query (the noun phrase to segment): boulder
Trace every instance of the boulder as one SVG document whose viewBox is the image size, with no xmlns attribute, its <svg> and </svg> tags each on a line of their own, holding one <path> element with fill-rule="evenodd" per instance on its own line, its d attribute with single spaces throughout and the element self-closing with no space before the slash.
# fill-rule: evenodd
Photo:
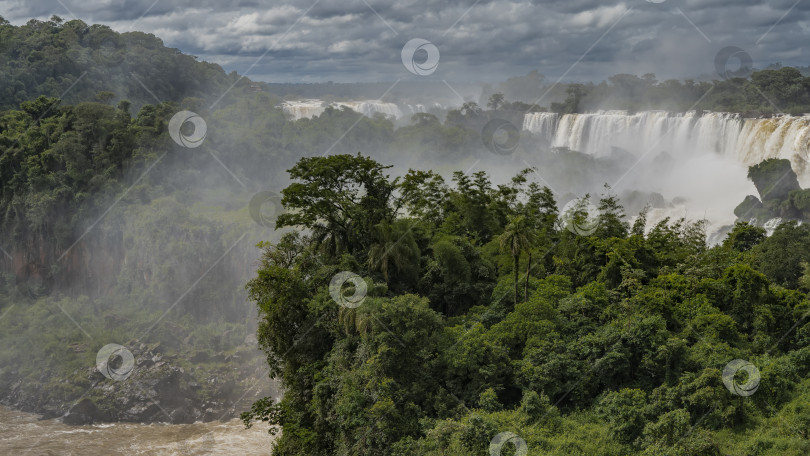
<svg viewBox="0 0 810 456">
<path fill-rule="evenodd" d="M 83 425 L 92 424 L 96 422 L 103 422 L 111 420 L 107 415 L 98 409 L 93 401 L 87 398 L 85 398 L 70 408 L 66 414 L 62 416 L 62 422 L 66 424 L 75 425 Z"/>
</svg>

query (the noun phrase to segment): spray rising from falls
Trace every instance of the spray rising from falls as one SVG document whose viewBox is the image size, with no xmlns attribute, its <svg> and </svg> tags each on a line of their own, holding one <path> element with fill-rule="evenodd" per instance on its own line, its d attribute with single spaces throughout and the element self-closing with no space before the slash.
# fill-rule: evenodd
<svg viewBox="0 0 810 456">
<path fill-rule="evenodd" d="M 346 107 L 371 118 L 375 113 L 380 113 L 389 118 L 396 119 L 400 118 L 404 116 L 422 112 L 426 112 L 426 107 L 421 104 L 412 104 L 400 105 L 379 100 L 347 101 L 328 103 L 318 99 L 307 99 L 309 100 L 291 101 L 285 101 L 282 105 L 282 109 L 295 120 L 303 118 L 310 118 L 318 116 L 324 112 L 327 106 L 331 106 L 335 108 Z"/>
<path fill-rule="evenodd" d="M 691 112 L 681 114 L 658 111 L 652 111 L 629 114 L 623 111 L 602 111 L 594 113 L 558 115 L 554 113 L 533 113 L 525 115 L 523 128 L 544 139 L 552 147 L 563 147 L 598 157 L 610 156 L 617 147 L 639 156 L 647 155 L 655 156 L 663 152 L 682 158 L 693 157 L 713 153 L 746 166 L 754 165 L 768 158 L 782 158 L 789 159 L 803 186 L 810 186 L 810 116 L 783 116 L 766 119 L 746 119 L 736 114 L 724 113 L 705 113 L 701 115 Z"/>
<path fill-rule="evenodd" d="M 674 219 L 682 217 L 692 220 L 706 220 L 708 233 L 717 241 L 736 219 L 733 211 L 746 195 L 756 195 L 757 191 L 747 176 L 747 168 L 769 158 L 789 159 L 802 187 L 810 187 L 810 116 L 782 116 L 765 119 L 747 119 L 736 114 L 711 112 L 700 114 L 695 112 L 675 113 L 652 111 L 629 114 L 623 111 L 601 111 L 595 113 L 560 115 L 552 113 L 531 113 L 524 117 L 523 129 L 531 132 L 552 148 L 565 148 L 599 158 L 611 157 L 621 159 L 627 168 L 626 173 L 604 179 L 617 191 L 633 189 L 659 193 L 671 202 L 664 206 L 652 207 L 647 220 L 654 223 L 667 217 Z M 781 221 L 772 219 L 767 227 L 770 231 Z"/>
</svg>

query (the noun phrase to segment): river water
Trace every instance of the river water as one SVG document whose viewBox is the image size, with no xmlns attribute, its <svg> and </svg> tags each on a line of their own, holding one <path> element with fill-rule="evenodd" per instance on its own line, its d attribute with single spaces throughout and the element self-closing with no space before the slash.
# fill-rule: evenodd
<svg viewBox="0 0 810 456">
<path fill-rule="evenodd" d="M 56 420 L 39 420 L 37 415 L 12 410 L 5 407 L 0 407 L 0 455 L 29 456 L 74 455 L 80 456 L 142 455 L 184 456 L 189 455 L 269 455 L 274 437 L 267 433 L 268 425 L 260 424 L 246 430 L 240 420 L 235 419 L 227 422 L 198 423 L 186 425 L 122 423 L 81 426 L 67 426 Z"/>
</svg>

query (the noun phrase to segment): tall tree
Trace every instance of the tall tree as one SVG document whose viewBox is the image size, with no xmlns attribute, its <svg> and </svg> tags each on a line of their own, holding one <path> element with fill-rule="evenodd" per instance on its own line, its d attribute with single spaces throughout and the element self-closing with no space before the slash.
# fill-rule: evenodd
<svg viewBox="0 0 810 456">
<path fill-rule="evenodd" d="M 377 270 L 381 272 L 386 283 L 391 284 L 390 273 L 392 267 L 396 274 L 396 284 L 404 284 L 408 286 L 415 286 L 418 276 L 420 252 L 412 231 L 412 226 L 402 219 L 392 223 L 384 220 L 375 226 L 375 241 L 369 250 L 368 257 L 368 266 L 373 270 Z"/>
<path fill-rule="evenodd" d="M 358 254 L 369 248 L 375 226 L 384 220 L 392 220 L 396 210 L 388 206 L 397 180 L 389 181 L 385 171 L 391 166 L 384 166 L 370 158 L 359 155 L 341 155 L 302 158 L 289 172 L 291 178 L 296 181 L 283 190 L 282 206 L 288 211 L 278 217 L 276 228 L 302 226 L 312 230 L 315 242 L 331 255 L 345 253 Z"/>
<path fill-rule="evenodd" d="M 625 216 L 624 209 L 619 200 L 616 196 L 610 193 L 610 187 L 605 183 L 605 193 L 599 202 L 599 213 L 597 221 L 598 225 L 595 234 L 599 237 L 605 239 L 612 237 L 618 237 L 622 238 L 626 237 L 629 229 L 629 224 L 624 220 Z"/>
<path fill-rule="evenodd" d="M 504 94 L 500 93 L 496 93 L 491 95 L 487 103 L 487 107 L 492 110 L 497 110 L 501 108 L 505 103 L 505 99 Z"/>
<path fill-rule="evenodd" d="M 500 248 L 508 252 L 512 255 L 514 264 L 513 268 L 514 280 L 514 302 L 516 306 L 518 302 L 518 296 L 519 278 L 518 274 L 520 253 L 525 249 L 527 250 L 531 248 L 532 241 L 534 237 L 528 224 L 525 216 L 519 215 L 512 219 L 499 237 Z"/>
</svg>

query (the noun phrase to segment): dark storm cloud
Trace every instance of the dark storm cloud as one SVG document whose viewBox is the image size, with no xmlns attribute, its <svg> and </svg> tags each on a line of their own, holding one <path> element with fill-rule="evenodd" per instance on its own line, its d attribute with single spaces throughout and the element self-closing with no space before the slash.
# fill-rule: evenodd
<svg viewBox="0 0 810 456">
<path fill-rule="evenodd" d="M 399 58 L 402 47 L 411 37 L 431 40 L 442 52 L 439 68 L 427 78 L 454 80 L 484 80 L 499 79 L 537 69 L 552 78 L 565 75 L 568 80 L 597 80 L 614 73 L 656 73 L 660 79 L 713 73 L 715 54 L 726 45 L 746 49 L 758 67 L 778 61 L 784 64 L 808 65 L 809 2 L 790 0 L 667 0 L 659 4 L 641 0 L 609 1 L 597 0 L 415 0 L 394 2 L 378 0 L 193 0 L 42 0 L 0 0 L 0 14 L 18 25 L 33 17 L 43 19 L 55 14 L 70 20 L 74 15 L 88 23 L 102 22 L 121 32 L 134 29 L 156 34 L 168 45 L 239 72 L 269 81 L 369 81 L 419 78 L 406 71 Z"/>
</svg>

